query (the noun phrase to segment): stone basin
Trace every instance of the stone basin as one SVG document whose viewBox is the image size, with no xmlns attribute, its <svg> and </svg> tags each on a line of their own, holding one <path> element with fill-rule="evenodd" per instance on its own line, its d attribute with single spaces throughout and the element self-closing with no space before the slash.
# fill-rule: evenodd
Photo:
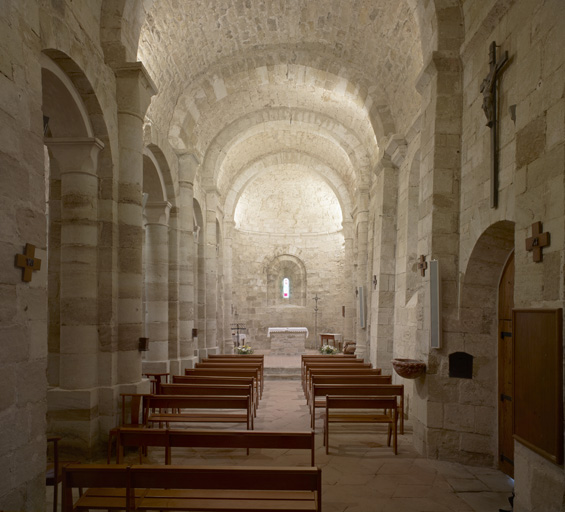
<svg viewBox="0 0 565 512">
<path fill-rule="evenodd" d="M 415 379 L 426 373 L 426 364 L 420 360 L 400 358 L 395 358 L 397 359 L 392 359 L 392 365 L 397 374 L 401 377 L 408 379 Z"/>
</svg>

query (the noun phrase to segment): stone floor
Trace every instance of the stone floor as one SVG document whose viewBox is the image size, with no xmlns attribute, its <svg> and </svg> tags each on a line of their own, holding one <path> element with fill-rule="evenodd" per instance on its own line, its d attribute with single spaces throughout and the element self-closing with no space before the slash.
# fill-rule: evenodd
<svg viewBox="0 0 565 512">
<path fill-rule="evenodd" d="M 319 415 L 316 425 L 316 464 L 322 468 L 323 482 L 322 500 L 324 512 L 498 512 L 500 508 L 509 510 L 508 496 L 512 493 L 513 480 L 495 469 L 473 467 L 421 458 L 413 448 L 410 429 L 399 440 L 399 452 L 396 457 L 386 445 L 385 426 L 365 425 L 335 425 L 331 427 L 330 454 L 326 456 L 322 441 L 322 421 Z M 291 379 L 273 380 L 266 381 L 264 394 L 257 412 L 255 430 L 309 430 L 309 412 L 298 380 Z M 309 465 L 309 455 L 297 451 L 273 450 L 252 450 L 248 457 L 244 450 L 180 449 L 173 453 L 173 464 L 234 465 Z M 266 356 L 266 367 L 275 365 L 291 369 L 297 362 L 285 356 Z M 164 462 L 162 450 L 155 449 L 148 454 L 147 462 Z M 137 463 L 137 454 L 131 453 L 128 462 Z"/>
</svg>

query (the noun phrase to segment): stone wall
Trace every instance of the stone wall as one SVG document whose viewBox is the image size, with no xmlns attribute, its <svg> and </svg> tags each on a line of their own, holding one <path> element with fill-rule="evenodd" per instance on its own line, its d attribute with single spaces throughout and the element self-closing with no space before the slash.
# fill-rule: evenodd
<svg viewBox="0 0 565 512">
<path fill-rule="evenodd" d="M 317 332 L 343 332 L 345 319 L 342 315 L 342 306 L 344 302 L 344 293 L 354 293 L 345 283 L 344 274 L 344 260 L 343 235 L 339 233 L 325 235 L 281 236 L 243 232 L 235 230 L 233 240 L 233 270 L 232 303 L 238 314 L 238 321 L 247 324 L 247 343 L 257 349 L 270 349 L 270 341 L 267 337 L 267 328 L 272 327 L 306 327 L 309 331 L 307 347 L 317 346 L 315 338 L 314 295 L 319 296 L 318 309 Z M 290 255 L 301 261 L 306 269 L 305 296 L 305 305 L 290 305 L 278 304 L 269 306 L 267 299 L 267 269 L 271 261 L 280 255 Z"/>
</svg>

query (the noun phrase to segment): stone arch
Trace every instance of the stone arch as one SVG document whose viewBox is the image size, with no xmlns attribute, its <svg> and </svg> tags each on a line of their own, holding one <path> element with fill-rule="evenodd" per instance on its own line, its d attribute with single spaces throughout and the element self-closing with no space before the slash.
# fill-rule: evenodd
<svg viewBox="0 0 565 512">
<path fill-rule="evenodd" d="M 249 138 L 254 133 L 268 129 L 281 129 L 291 122 L 296 126 L 300 123 L 304 124 L 305 132 L 317 133 L 319 137 L 329 140 L 341 148 L 351 162 L 351 168 L 357 172 L 353 181 L 356 186 L 368 182 L 372 159 L 368 149 L 363 146 L 352 131 L 343 126 L 336 124 L 335 120 L 321 114 L 303 112 L 304 116 L 302 121 L 296 119 L 296 113 L 292 114 L 288 109 L 270 109 L 267 114 L 262 111 L 258 111 L 245 115 L 223 129 L 215 138 L 207 150 L 202 166 L 202 176 L 205 181 L 214 185 L 218 179 L 218 175 L 231 149 L 245 138 Z M 328 129 L 327 126 L 335 126 L 335 129 Z M 265 118 L 266 114 L 269 119 Z"/>
<path fill-rule="evenodd" d="M 50 409 L 48 413 L 48 428 L 60 430 L 70 429 L 79 434 L 67 444 L 74 444 L 73 449 L 89 454 L 96 448 L 98 431 L 88 423 L 111 420 L 115 414 L 114 403 L 96 404 L 97 416 L 91 418 L 92 402 L 83 391 L 97 389 L 105 372 L 105 360 L 100 355 L 100 347 L 113 348 L 112 327 L 114 321 L 112 308 L 105 306 L 113 301 L 113 272 L 100 272 L 101 261 L 111 261 L 113 217 L 103 218 L 99 210 L 99 202 L 112 197 L 105 188 L 106 183 L 113 182 L 112 154 L 107 126 L 101 105 L 91 83 L 82 68 L 64 52 L 45 48 L 40 57 L 42 85 L 42 108 L 44 115 L 44 143 L 47 149 L 45 166 L 48 195 L 48 283 L 47 287 L 48 321 L 48 374 L 49 392 L 53 397 L 49 403 L 57 403 L 60 392 L 64 395 L 79 390 L 80 396 L 72 405 L 78 417 L 82 417 L 85 423 L 78 427 L 75 423 L 70 427 Z"/>
<path fill-rule="evenodd" d="M 303 261 L 299 258 L 290 254 L 282 254 L 273 258 L 266 268 L 267 278 L 267 305 L 279 307 L 288 306 L 306 306 L 307 284 L 307 279 L 306 268 Z M 282 280 L 287 277 L 290 281 L 290 297 L 287 299 L 282 298 Z"/>
<path fill-rule="evenodd" d="M 316 155 L 304 150 L 294 151 L 285 150 L 281 152 L 270 152 L 251 162 L 237 174 L 232 181 L 225 200 L 224 207 L 226 217 L 232 219 L 239 199 L 248 184 L 262 173 L 267 171 L 271 166 L 283 164 L 303 164 L 316 171 L 324 180 L 334 192 L 341 206 L 343 218 L 348 218 L 353 208 L 351 198 L 349 193 L 348 184 L 344 182 L 342 174 L 328 163 L 322 160 L 320 155 Z"/>
<path fill-rule="evenodd" d="M 474 407 L 477 414 L 481 416 L 481 442 L 469 456 L 474 462 L 496 466 L 497 447 L 497 368 L 498 354 L 497 333 L 498 305 L 498 287 L 505 264 L 515 245 L 514 239 L 515 231 L 513 222 L 505 220 L 497 222 L 488 227 L 478 239 L 474 247 L 461 280 L 461 300 L 459 320 L 459 331 L 456 337 L 448 336 L 446 347 L 448 353 L 460 351 L 470 354 L 474 357 L 473 379 L 459 379 L 451 385 L 458 387 L 459 405 Z"/>
<path fill-rule="evenodd" d="M 152 6 L 155 0 L 103 0 L 100 9 L 100 39 L 105 59 L 109 63 L 133 62 L 137 60 L 137 52 L 139 41 L 139 36 L 146 14 Z"/>
</svg>

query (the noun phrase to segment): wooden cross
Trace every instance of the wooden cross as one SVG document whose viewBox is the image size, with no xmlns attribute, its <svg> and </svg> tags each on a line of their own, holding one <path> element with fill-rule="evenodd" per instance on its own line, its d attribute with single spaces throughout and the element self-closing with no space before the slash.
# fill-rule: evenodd
<svg viewBox="0 0 565 512">
<path fill-rule="evenodd" d="M 550 244 L 550 236 L 549 232 L 542 233 L 542 222 L 537 222 L 532 224 L 532 237 L 526 239 L 526 251 L 533 251 L 533 262 L 541 262 L 543 258 L 542 249 Z"/>
<path fill-rule="evenodd" d="M 35 246 L 31 244 L 26 244 L 25 254 L 17 254 L 15 263 L 17 267 L 21 267 L 23 269 L 23 273 L 22 280 L 25 282 L 30 282 L 32 278 L 32 271 L 36 270 L 40 270 L 41 266 L 41 260 L 35 257 Z"/>
<path fill-rule="evenodd" d="M 417 267 L 420 270 L 421 276 L 425 276 L 425 272 L 428 267 L 428 263 L 425 260 L 425 256 L 423 255 L 421 255 L 418 262 Z"/>
<path fill-rule="evenodd" d="M 487 125 L 491 130 L 491 183 L 490 204 L 491 208 L 497 208 L 498 204 L 498 133 L 497 126 L 498 122 L 497 103 L 497 80 L 502 69 L 508 61 L 508 53 L 506 50 L 497 63 L 496 56 L 496 44 L 494 40 L 490 45 L 489 54 L 489 62 L 490 68 L 489 73 L 483 80 L 480 87 L 483 97 L 482 107 L 487 119 Z"/>
</svg>

